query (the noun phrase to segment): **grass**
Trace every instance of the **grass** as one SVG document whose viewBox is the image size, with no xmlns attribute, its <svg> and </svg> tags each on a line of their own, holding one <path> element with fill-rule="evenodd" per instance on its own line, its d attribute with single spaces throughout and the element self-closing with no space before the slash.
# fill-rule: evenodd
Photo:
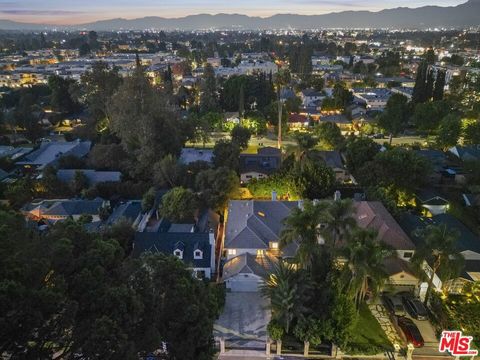
<svg viewBox="0 0 480 360">
<path fill-rule="evenodd" d="M 393 349 L 392 345 L 378 322 L 372 314 L 366 303 L 362 303 L 359 310 L 359 315 L 357 323 L 352 335 L 352 337 L 348 345 L 348 353 L 370 354 L 374 354 L 385 351 L 387 349 Z"/>
</svg>

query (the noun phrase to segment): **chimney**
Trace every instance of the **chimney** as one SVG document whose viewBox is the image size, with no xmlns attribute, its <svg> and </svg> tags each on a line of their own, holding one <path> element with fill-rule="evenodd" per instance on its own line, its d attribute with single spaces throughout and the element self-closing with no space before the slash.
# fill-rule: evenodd
<svg viewBox="0 0 480 360">
<path fill-rule="evenodd" d="M 340 201 L 341 199 L 341 192 L 338 190 L 336 190 L 334 194 L 334 201 Z"/>
<path fill-rule="evenodd" d="M 298 207 L 300 210 L 304 210 L 304 205 L 303 200 L 298 200 Z"/>
<path fill-rule="evenodd" d="M 277 199 L 277 193 L 274 189 L 271 193 L 271 199 L 272 201 L 276 201 Z"/>
</svg>

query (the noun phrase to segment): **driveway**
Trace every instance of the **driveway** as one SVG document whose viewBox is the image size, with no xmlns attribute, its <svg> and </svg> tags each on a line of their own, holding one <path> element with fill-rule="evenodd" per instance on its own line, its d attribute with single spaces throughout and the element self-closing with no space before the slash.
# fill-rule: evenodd
<svg viewBox="0 0 480 360">
<path fill-rule="evenodd" d="M 265 299 L 257 292 L 230 292 L 226 294 L 226 300 L 224 309 L 214 326 L 214 334 L 215 338 L 225 338 L 227 347 L 231 346 L 237 348 L 257 348 L 265 346 L 267 335 L 266 328 L 270 318 L 269 301 Z"/>
</svg>

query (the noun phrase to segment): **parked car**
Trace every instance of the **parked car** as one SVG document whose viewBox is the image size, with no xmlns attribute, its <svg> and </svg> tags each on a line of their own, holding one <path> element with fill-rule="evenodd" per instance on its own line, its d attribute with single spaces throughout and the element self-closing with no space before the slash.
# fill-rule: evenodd
<svg viewBox="0 0 480 360">
<path fill-rule="evenodd" d="M 406 310 L 411 317 L 418 320 L 428 320 L 428 312 L 426 308 L 422 302 L 419 299 L 411 297 L 406 296 L 402 297 L 403 303 Z"/>
<path fill-rule="evenodd" d="M 402 298 L 400 296 L 390 295 L 384 295 L 382 299 L 388 311 L 393 314 L 397 316 L 405 316 L 406 312 L 402 302 Z"/>
<path fill-rule="evenodd" d="M 400 328 L 406 337 L 408 342 L 413 344 L 414 348 L 424 347 L 424 341 L 422 336 L 418 328 L 412 320 L 408 318 L 404 317 L 398 317 L 398 324 Z"/>
</svg>

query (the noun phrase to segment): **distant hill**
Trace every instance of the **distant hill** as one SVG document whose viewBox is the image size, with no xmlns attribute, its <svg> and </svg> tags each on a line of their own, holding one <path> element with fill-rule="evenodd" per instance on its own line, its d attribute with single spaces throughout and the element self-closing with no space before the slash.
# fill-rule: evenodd
<svg viewBox="0 0 480 360">
<path fill-rule="evenodd" d="M 417 28 L 421 29 L 437 27 L 467 27 L 480 25 L 480 0 L 470 0 L 465 3 L 450 7 L 428 6 L 416 8 L 408 8 L 404 7 L 382 10 L 377 12 L 365 11 L 347 11 L 318 15 L 279 14 L 264 18 L 235 14 L 218 14 L 214 15 L 204 14 L 192 15 L 178 18 L 147 17 L 135 19 L 123 19 L 119 18 L 69 26 L 68 29 L 76 29 L 97 30 L 101 31 L 129 29 L 134 30 L 154 29 L 175 30 L 192 30 L 213 28 L 232 29 L 276 29 L 289 27 L 297 29 L 332 28 Z M 0 29 L 7 30 L 16 30 L 56 28 L 61 28 L 57 26 L 20 23 L 7 20 L 0 20 Z"/>
</svg>

